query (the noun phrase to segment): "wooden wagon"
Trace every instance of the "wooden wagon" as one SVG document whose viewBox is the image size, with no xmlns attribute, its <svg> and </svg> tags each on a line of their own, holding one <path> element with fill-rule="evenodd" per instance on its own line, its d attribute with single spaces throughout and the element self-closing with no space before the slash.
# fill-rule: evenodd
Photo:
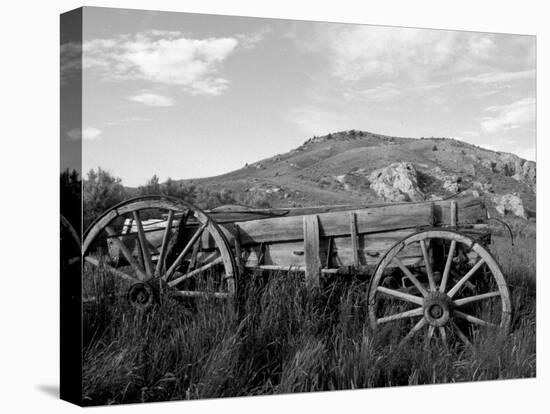
<svg viewBox="0 0 550 414">
<path fill-rule="evenodd" d="M 404 323 L 403 342 L 423 332 L 429 343 L 437 338 L 446 342 L 450 334 L 468 345 L 478 329 L 496 329 L 506 333 L 510 327 L 511 305 L 508 289 L 500 267 L 488 250 L 491 237 L 485 205 L 480 199 L 466 199 L 358 206 L 332 206 L 299 208 L 251 209 L 240 206 L 226 206 L 208 211 L 203 211 L 184 201 L 166 196 L 145 196 L 126 201 L 107 211 L 94 222 L 85 233 L 82 249 L 85 266 L 97 267 L 112 277 L 131 303 L 140 309 L 152 306 L 159 287 L 181 297 L 232 299 L 236 294 L 249 268 L 276 271 L 289 271 L 304 276 L 305 283 L 315 290 L 324 279 L 336 274 L 368 277 L 368 321 L 373 329 Z M 84 279 L 84 296 L 88 283 Z"/>
</svg>

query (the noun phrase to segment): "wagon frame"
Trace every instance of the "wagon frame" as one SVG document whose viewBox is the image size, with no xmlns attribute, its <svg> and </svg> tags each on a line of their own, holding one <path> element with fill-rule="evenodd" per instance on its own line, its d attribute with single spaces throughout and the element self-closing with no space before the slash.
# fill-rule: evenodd
<svg viewBox="0 0 550 414">
<path fill-rule="evenodd" d="M 469 198 L 433 201 L 355 206 L 350 205 L 268 209 L 251 209 L 241 206 L 225 206 L 205 212 L 185 201 L 165 196 L 144 196 L 123 202 L 105 212 L 85 231 L 82 249 L 83 259 L 87 265 L 102 269 L 123 283 L 120 289 L 137 308 L 144 309 L 154 304 L 160 290 L 186 298 L 234 298 L 247 269 L 254 269 L 303 273 L 306 285 L 312 289 L 318 289 L 323 279 L 335 274 L 362 275 L 368 279 L 368 320 L 373 330 L 394 323 L 407 324 L 401 343 L 405 343 L 423 331 L 426 344 L 436 337 L 446 344 L 450 335 L 469 346 L 478 329 L 496 329 L 505 334 L 510 328 L 511 304 L 507 284 L 498 264 L 487 248 L 491 238 L 486 207 L 481 199 Z"/>
</svg>

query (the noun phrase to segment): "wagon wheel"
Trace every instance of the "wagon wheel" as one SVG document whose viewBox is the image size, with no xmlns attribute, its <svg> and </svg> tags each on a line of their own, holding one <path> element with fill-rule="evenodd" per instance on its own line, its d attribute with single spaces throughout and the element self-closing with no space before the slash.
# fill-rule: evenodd
<svg viewBox="0 0 550 414">
<path fill-rule="evenodd" d="M 81 257 L 81 248 L 80 239 L 75 229 L 63 215 L 60 215 L 60 222 L 61 262 L 62 269 L 66 269 L 80 261 Z"/>
<path fill-rule="evenodd" d="M 126 294 L 129 301 L 138 308 L 148 308 L 158 297 L 160 290 L 184 297 L 201 297 L 230 298 L 234 295 L 236 271 L 235 261 L 226 238 L 217 224 L 199 209 L 181 200 L 164 196 L 147 196 L 132 199 L 117 205 L 106 212 L 94 222 L 86 232 L 83 244 L 83 257 L 89 271 L 84 270 L 85 275 L 92 275 L 83 281 L 84 302 L 91 291 L 98 291 L 93 269 L 108 277 L 112 295 Z"/>
<path fill-rule="evenodd" d="M 494 330 L 505 335 L 509 331 L 511 314 L 511 303 L 508 288 L 500 267 L 492 256 L 484 247 L 468 237 L 455 232 L 443 230 L 430 230 L 414 234 L 395 244 L 380 260 L 370 284 L 368 295 L 370 325 L 374 329 L 387 329 L 400 339 L 400 345 L 410 341 L 423 341 L 425 347 L 433 346 L 439 342 L 446 346 L 462 343 L 468 347 L 482 330 Z M 406 254 L 416 248 L 422 260 L 415 265 L 406 265 Z"/>
</svg>

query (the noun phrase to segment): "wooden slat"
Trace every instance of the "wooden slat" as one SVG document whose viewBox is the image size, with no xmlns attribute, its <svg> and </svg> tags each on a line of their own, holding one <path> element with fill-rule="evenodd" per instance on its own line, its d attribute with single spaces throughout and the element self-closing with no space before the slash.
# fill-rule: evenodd
<svg viewBox="0 0 550 414">
<path fill-rule="evenodd" d="M 143 227 L 139 211 L 133 211 L 133 216 L 137 226 L 138 236 L 141 252 L 143 259 L 146 273 L 150 277 L 154 277 L 153 270 L 154 269 L 151 257 L 151 253 L 149 249 L 149 244 L 146 237 L 144 233 Z"/>
<path fill-rule="evenodd" d="M 359 256 L 358 238 L 357 229 L 357 217 L 355 212 L 351 212 L 349 218 L 350 216 L 350 227 L 351 245 L 353 261 L 354 266 L 358 267 L 360 265 Z"/>
<path fill-rule="evenodd" d="M 482 223 L 487 221 L 487 210 L 482 200 L 475 198 L 469 198 L 465 199 L 438 201 L 434 202 L 435 226 L 451 226 L 451 201 L 456 201 L 457 205 L 457 222 L 461 225 Z"/>
<path fill-rule="evenodd" d="M 170 237 L 172 228 L 172 224 L 174 215 L 174 211 L 170 210 L 165 226 L 157 263 L 155 270 L 155 277 L 159 276 L 161 271 L 164 264 L 164 257 L 166 253 L 168 244 Z"/>
<path fill-rule="evenodd" d="M 457 225 L 457 204 L 456 200 L 452 200 L 450 206 L 450 223 L 451 227 L 456 227 Z"/>
<path fill-rule="evenodd" d="M 306 270 L 305 275 L 305 279 L 307 287 L 317 287 L 320 285 L 321 263 L 319 243 L 319 223 L 317 215 L 307 215 L 303 217 L 303 230 L 305 261 Z"/>
</svg>

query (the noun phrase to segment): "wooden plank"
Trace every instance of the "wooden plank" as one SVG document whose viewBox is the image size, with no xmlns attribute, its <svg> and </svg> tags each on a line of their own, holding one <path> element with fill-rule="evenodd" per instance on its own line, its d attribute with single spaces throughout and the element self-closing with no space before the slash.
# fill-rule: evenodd
<svg viewBox="0 0 550 414">
<path fill-rule="evenodd" d="M 303 228 L 305 267 L 306 267 L 305 276 L 306 286 L 311 288 L 320 286 L 321 263 L 319 243 L 319 221 L 317 215 L 307 215 L 303 217 Z"/>
<path fill-rule="evenodd" d="M 456 227 L 457 225 L 457 204 L 456 200 L 452 200 L 450 206 L 450 223 L 451 227 Z"/>
<path fill-rule="evenodd" d="M 223 206 L 210 210 L 204 212 L 208 214 L 218 223 L 224 223 L 236 221 L 264 219 L 270 217 L 281 217 L 298 216 L 310 214 L 319 214 L 331 212 L 339 212 L 386 207 L 406 206 L 413 209 L 420 205 L 431 204 L 438 207 L 445 206 L 449 206 L 451 200 L 440 200 L 436 201 L 403 202 L 399 203 L 378 203 L 358 205 L 338 205 L 282 208 L 257 209 L 249 208 L 245 206 Z M 465 197 L 456 199 L 460 205 L 464 204 L 477 205 L 483 204 L 482 199 L 471 197 Z"/>
<path fill-rule="evenodd" d="M 425 226 L 429 226 L 431 222 L 431 205 L 427 203 L 413 207 L 402 205 L 356 210 L 357 234 L 372 233 Z M 250 221 L 221 226 L 230 243 L 237 226 L 241 236 L 241 246 L 266 242 L 278 242 L 303 240 L 302 223 L 302 216 L 293 216 Z M 349 236 L 349 215 L 341 212 L 331 212 L 317 215 L 319 223 L 319 231 L 320 237 L 339 236 Z M 203 244 L 210 245 L 211 241 L 203 238 Z"/>
<path fill-rule="evenodd" d="M 456 201 L 457 205 L 457 215 L 456 217 L 461 226 L 469 224 L 483 223 L 487 221 L 487 210 L 482 200 L 474 198 L 466 198 L 468 199 L 463 199 L 439 201 L 434 202 L 435 224 L 437 226 L 451 226 L 451 201 Z"/>
<path fill-rule="evenodd" d="M 353 264 L 356 268 L 360 265 L 359 256 L 358 238 L 357 229 L 357 217 L 355 212 L 350 212 L 350 225 L 351 247 L 353 260 Z"/>
<path fill-rule="evenodd" d="M 413 233 L 413 230 L 384 233 L 380 233 L 368 235 L 358 235 L 358 239 L 360 262 L 365 265 L 374 266 L 385 252 L 393 246 L 396 242 Z M 305 266 L 305 257 L 302 253 L 304 248 L 303 240 L 298 242 L 270 243 L 265 244 L 264 260 L 261 265 L 298 266 Z M 341 266 L 350 266 L 354 264 L 352 252 L 351 240 L 349 236 L 333 238 L 331 249 L 333 253 L 330 266 L 333 268 Z M 247 267 L 259 266 L 258 247 L 250 246 L 242 249 L 243 264 Z M 400 257 L 405 258 L 422 258 L 422 253 L 418 244 L 414 244 L 404 249 Z M 330 238 L 321 238 L 319 242 L 320 256 L 325 258 L 328 254 Z"/>
</svg>

